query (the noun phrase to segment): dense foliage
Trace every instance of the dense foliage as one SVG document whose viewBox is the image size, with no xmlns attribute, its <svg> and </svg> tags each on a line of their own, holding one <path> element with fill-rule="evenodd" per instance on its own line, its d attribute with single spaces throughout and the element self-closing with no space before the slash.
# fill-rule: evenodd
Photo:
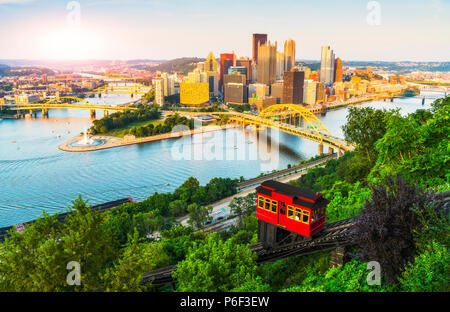
<svg viewBox="0 0 450 312">
<path fill-rule="evenodd" d="M 123 112 L 119 112 L 106 116 L 101 119 L 93 121 L 93 126 L 91 127 L 91 131 L 100 134 L 109 132 L 110 130 L 122 128 L 134 122 L 138 122 L 155 120 L 160 118 L 160 112 L 154 108 L 140 107 L 136 110 L 128 110 Z"/>
<path fill-rule="evenodd" d="M 214 233 L 203 243 L 199 245 L 195 244 L 190 250 L 185 260 L 179 263 L 177 271 L 173 275 L 179 281 L 178 291 L 229 291 L 251 281 L 255 275 L 257 269 L 256 262 L 256 256 L 244 245 L 235 244 L 232 240 L 222 241 L 217 234 Z"/>
<path fill-rule="evenodd" d="M 150 136 L 167 133 L 171 132 L 177 126 L 185 126 L 178 128 L 182 131 L 187 129 L 194 130 L 194 121 L 191 119 L 187 119 L 186 117 L 182 117 L 177 114 L 169 117 L 164 120 L 164 122 L 155 126 L 152 124 L 144 125 L 146 126 L 133 127 L 129 130 L 129 134 L 133 134 L 137 137 L 143 137 Z"/>
</svg>

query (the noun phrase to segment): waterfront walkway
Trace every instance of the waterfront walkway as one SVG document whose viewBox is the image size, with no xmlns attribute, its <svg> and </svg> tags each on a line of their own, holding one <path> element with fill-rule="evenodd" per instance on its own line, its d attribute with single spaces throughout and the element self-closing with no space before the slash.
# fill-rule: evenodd
<svg viewBox="0 0 450 312">
<path fill-rule="evenodd" d="M 71 152 L 81 152 L 94 151 L 118 147 L 136 144 L 140 144 L 145 143 L 163 140 L 177 138 L 184 136 L 192 136 L 190 135 L 205 133 L 214 131 L 230 129 L 236 127 L 233 125 L 224 125 L 222 126 L 208 126 L 193 130 L 182 131 L 178 132 L 171 132 L 163 134 L 153 136 L 138 138 L 127 140 L 115 137 L 107 136 L 92 136 L 91 139 L 96 140 L 102 140 L 106 142 L 102 145 L 92 146 L 71 146 L 71 144 L 75 142 L 83 139 L 82 134 L 58 146 L 60 150 Z"/>
</svg>

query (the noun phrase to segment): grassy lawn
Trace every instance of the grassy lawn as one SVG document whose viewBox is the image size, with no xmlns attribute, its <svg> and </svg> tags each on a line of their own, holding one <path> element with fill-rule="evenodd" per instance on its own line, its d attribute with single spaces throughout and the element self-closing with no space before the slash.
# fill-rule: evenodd
<svg viewBox="0 0 450 312">
<path fill-rule="evenodd" d="M 143 126 L 149 125 L 152 124 L 156 127 L 158 125 L 164 123 L 164 120 L 153 120 L 155 121 L 151 121 L 135 122 L 130 124 L 125 127 L 117 129 L 114 129 L 106 133 L 100 134 L 102 135 L 109 136 L 113 136 L 122 138 L 129 133 L 129 130 L 134 127 Z"/>
</svg>

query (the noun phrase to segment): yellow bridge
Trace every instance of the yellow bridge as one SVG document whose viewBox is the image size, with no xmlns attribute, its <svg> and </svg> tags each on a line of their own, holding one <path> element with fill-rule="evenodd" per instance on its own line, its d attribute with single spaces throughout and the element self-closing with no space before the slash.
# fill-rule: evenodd
<svg viewBox="0 0 450 312">
<path fill-rule="evenodd" d="M 291 104 L 280 104 L 270 106 L 259 113 L 259 115 L 253 115 L 234 112 L 208 113 L 186 113 L 189 115 L 217 115 L 228 116 L 229 121 L 242 125 L 244 128 L 249 125 L 253 125 L 258 129 L 265 127 L 271 128 L 286 133 L 319 143 L 319 155 L 323 155 L 323 147 L 327 145 L 329 154 L 333 153 L 336 149 L 338 155 L 342 155 L 344 151 L 354 150 L 356 146 L 340 138 L 333 136 L 313 112 L 317 110 L 309 110 L 299 105 Z M 180 114 L 186 114 L 185 112 Z"/>
<path fill-rule="evenodd" d="M 14 105 L 9 105 L 11 109 L 20 110 L 30 110 L 30 112 L 38 110 L 42 110 L 42 116 L 48 116 L 48 109 L 73 109 L 90 110 L 91 118 L 95 118 L 96 116 L 95 111 L 98 110 L 104 111 L 106 116 L 111 112 L 116 112 L 130 110 L 136 110 L 136 108 L 124 106 L 98 105 L 94 105 L 84 99 L 68 96 L 58 97 L 50 100 L 45 103 L 27 104 L 23 104 L 19 103 Z"/>
<path fill-rule="evenodd" d="M 106 94 L 110 93 L 117 94 L 130 94 L 132 98 L 135 95 L 144 95 L 153 90 L 153 86 L 144 86 L 139 84 L 125 85 L 115 85 L 111 83 L 98 88 L 97 88 L 87 93 L 94 94 Z"/>
</svg>

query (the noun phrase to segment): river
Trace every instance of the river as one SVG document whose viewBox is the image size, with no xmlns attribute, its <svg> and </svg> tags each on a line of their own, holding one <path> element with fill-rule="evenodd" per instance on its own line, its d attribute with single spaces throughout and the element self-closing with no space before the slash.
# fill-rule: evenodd
<svg viewBox="0 0 450 312">
<path fill-rule="evenodd" d="M 309 141 L 273 130 L 265 131 L 258 138 L 252 130 L 232 129 L 208 134 L 210 138 L 205 138 L 199 135 L 195 136 L 83 153 L 72 153 L 60 151 L 57 146 L 90 126 L 89 111 L 67 110 L 51 110 L 49 119 L 0 120 L 0 186 L 2 190 L 0 200 L 0 227 L 31 220 L 41 215 L 43 210 L 51 214 L 63 211 L 79 193 L 92 204 L 96 204 L 130 196 L 139 202 L 155 192 L 166 192 L 173 191 L 190 176 L 196 177 L 203 185 L 214 177 L 251 178 L 268 171 L 286 168 L 288 164 L 293 164 L 316 155 L 318 150 L 317 144 Z M 433 100 L 427 99 L 423 107 L 420 97 L 397 99 L 393 102 L 375 101 L 357 105 L 379 108 L 400 108 L 403 115 L 421 108 L 429 108 Z M 333 135 L 343 138 L 341 126 L 345 124 L 348 108 L 342 108 L 334 111 L 329 111 L 326 116 L 320 118 Z M 120 104 L 131 100 L 127 95 L 109 95 L 101 99 L 107 104 Z"/>
</svg>

